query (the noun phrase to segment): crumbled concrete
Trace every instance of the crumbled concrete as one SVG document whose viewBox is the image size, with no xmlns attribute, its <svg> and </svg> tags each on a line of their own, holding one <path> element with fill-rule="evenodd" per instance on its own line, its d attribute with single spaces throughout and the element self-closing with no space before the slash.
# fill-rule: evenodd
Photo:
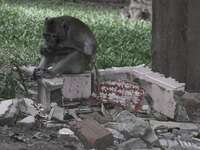
<svg viewBox="0 0 200 150">
<path fill-rule="evenodd" d="M 108 130 L 112 133 L 114 140 L 114 144 L 117 145 L 125 141 L 126 140 L 123 134 L 122 134 L 118 131 L 114 129 L 109 128 L 105 128 Z"/>
<path fill-rule="evenodd" d="M 9 99 L 11 100 L 6 100 L 0 101 L 0 125 L 13 125 L 15 123 L 17 116 L 19 112 L 18 105 L 18 100 L 16 99 Z"/>
<path fill-rule="evenodd" d="M 58 106 L 54 106 L 51 110 L 50 113 L 51 117 L 48 118 L 51 119 L 49 118 L 55 119 L 59 121 L 63 121 L 64 119 L 65 112 L 64 108 Z"/>
<path fill-rule="evenodd" d="M 23 98 L 18 104 L 18 106 L 20 110 L 20 112 L 25 113 L 23 114 L 35 116 L 39 113 L 39 110 L 36 109 L 36 107 L 34 107 L 34 103 L 33 100 L 27 98 Z"/>
<path fill-rule="evenodd" d="M 147 122 L 140 118 L 138 118 L 133 114 L 127 111 L 121 111 L 123 112 L 119 113 L 117 117 L 113 120 L 117 122 L 110 122 L 105 125 L 106 127 L 114 129 L 118 131 L 124 135 L 127 139 L 133 137 L 140 137 L 144 135 L 146 131 L 146 130 L 149 126 Z"/>
<path fill-rule="evenodd" d="M 23 119 L 19 121 L 17 121 L 17 125 L 19 125 L 23 127 L 27 127 L 30 128 L 34 126 L 35 124 L 35 120 L 34 116 L 30 116 L 26 117 Z"/>
</svg>

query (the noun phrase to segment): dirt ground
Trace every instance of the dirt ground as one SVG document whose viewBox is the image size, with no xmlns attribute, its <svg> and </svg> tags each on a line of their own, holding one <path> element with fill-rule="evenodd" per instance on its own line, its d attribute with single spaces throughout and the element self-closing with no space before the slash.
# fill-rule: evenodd
<svg viewBox="0 0 200 150">
<path fill-rule="evenodd" d="M 50 129 L 46 128 L 36 129 L 27 129 L 19 127 L 0 127 L 0 150 L 82 150 L 84 149 L 80 143 L 81 142 L 77 140 L 73 137 L 71 137 L 64 135 L 58 135 L 58 129 Z"/>
</svg>

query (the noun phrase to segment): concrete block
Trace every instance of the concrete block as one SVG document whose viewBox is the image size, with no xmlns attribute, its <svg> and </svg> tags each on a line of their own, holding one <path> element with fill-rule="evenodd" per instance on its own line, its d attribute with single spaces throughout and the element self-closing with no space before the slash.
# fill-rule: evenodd
<svg viewBox="0 0 200 150">
<path fill-rule="evenodd" d="M 50 110 L 50 104 L 51 102 L 55 102 L 60 106 L 65 105 L 65 100 L 70 99 L 70 100 L 84 98 L 88 98 L 91 94 L 91 73 L 86 73 L 82 74 L 73 74 L 63 75 L 62 77 L 58 77 L 49 79 L 44 78 L 38 81 L 39 86 L 38 90 L 39 96 L 38 94 L 39 100 L 39 102 L 43 104 L 45 108 L 45 109 Z"/>
<path fill-rule="evenodd" d="M 44 106 L 46 110 L 50 110 L 50 103 L 53 102 L 57 102 L 58 104 L 61 103 L 62 99 L 62 95 L 60 94 L 56 94 L 59 96 L 55 97 L 52 95 L 55 95 L 55 91 L 57 91 L 60 93 L 62 93 L 58 91 L 60 91 L 63 86 L 63 79 L 64 81 L 63 77 L 61 77 L 59 78 L 46 79 L 44 78 L 38 81 L 38 94 L 39 102 L 44 105 Z M 54 100 L 51 98 L 54 97 Z"/>
<path fill-rule="evenodd" d="M 93 147 L 98 149 L 101 150 L 113 144 L 113 136 L 111 132 L 100 125 L 100 124 L 93 120 L 84 120 L 82 121 L 77 123 L 78 128 L 77 133 L 80 139 L 89 147 Z"/>
</svg>

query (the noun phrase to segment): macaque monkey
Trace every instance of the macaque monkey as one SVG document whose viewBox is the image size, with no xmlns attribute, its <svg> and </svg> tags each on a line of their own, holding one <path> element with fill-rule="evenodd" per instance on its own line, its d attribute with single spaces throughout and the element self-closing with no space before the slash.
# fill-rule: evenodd
<svg viewBox="0 0 200 150">
<path fill-rule="evenodd" d="M 81 73 L 88 69 L 92 64 L 96 54 L 96 40 L 94 35 L 87 25 L 78 19 L 70 16 L 63 16 L 59 17 L 47 18 L 46 17 L 44 25 L 44 33 L 43 31 L 44 42 L 40 49 L 40 52 L 42 57 L 38 67 L 34 70 L 33 77 L 36 80 L 43 77 L 53 77 L 59 74 L 76 74 Z"/>
</svg>

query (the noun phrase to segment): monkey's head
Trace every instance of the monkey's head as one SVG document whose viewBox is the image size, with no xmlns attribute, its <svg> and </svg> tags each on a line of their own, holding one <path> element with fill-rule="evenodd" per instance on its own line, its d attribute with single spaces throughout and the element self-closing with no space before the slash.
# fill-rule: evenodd
<svg viewBox="0 0 200 150">
<path fill-rule="evenodd" d="M 47 18 L 45 19 L 44 28 L 43 36 L 45 41 L 46 46 L 52 48 L 56 47 L 61 41 L 65 40 L 66 36 L 65 26 L 64 25 L 62 20 L 57 17 L 53 18 Z"/>
</svg>

